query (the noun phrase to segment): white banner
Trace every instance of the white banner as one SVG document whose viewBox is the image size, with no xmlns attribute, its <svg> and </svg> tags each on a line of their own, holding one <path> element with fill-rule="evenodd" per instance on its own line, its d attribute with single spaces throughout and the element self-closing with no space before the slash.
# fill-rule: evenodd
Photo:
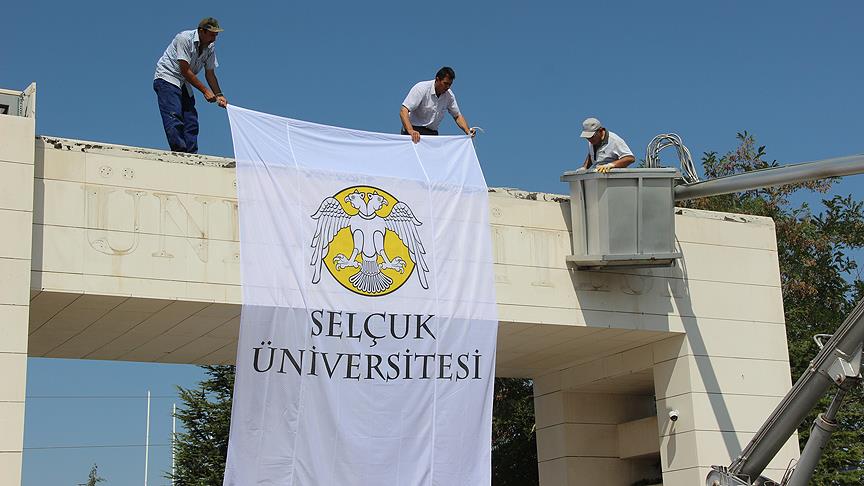
<svg viewBox="0 0 864 486">
<path fill-rule="evenodd" d="M 343 486 L 490 485 L 491 425 L 497 322 L 488 213 L 487 186 L 469 137 L 425 136 L 415 145 L 409 137 L 336 128 L 264 114 L 228 105 L 236 161 L 240 216 L 243 304 L 225 485 Z"/>
</svg>

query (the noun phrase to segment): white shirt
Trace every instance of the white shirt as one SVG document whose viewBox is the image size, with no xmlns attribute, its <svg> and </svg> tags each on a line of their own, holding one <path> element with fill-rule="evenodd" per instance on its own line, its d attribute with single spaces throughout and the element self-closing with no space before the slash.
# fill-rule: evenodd
<svg viewBox="0 0 864 486">
<path fill-rule="evenodd" d="M 632 152 L 623 139 L 612 132 L 607 130 L 607 137 L 605 141 L 601 143 L 596 152 L 596 158 L 594 147 L 588 141 L 588 153 L 592 164 L 604 164 L 612 162 L 628 155 L 633 156 Z"/>
<path fill-rule="evenodd" d="M 422 81 L 412 87 L 402 104 L 410 111 L 410 123 L 415 126 L 424 126 L 432 130 L 437 130 L 445 112 L 449 112 L 455 119 L 460 113 L 455 96 L 449 89 L 440 96 L 436 96 L 434 87 L 435 79 L 428 81 Z"/>
<path fill-rule="evenodd" d="M 202 51 L 199 57 L 198 52 L 199 38 L 197 29 L 178 33 L 157 62 L 154 79 L 162 79 L 180 88 L 186 83 L 187 91 L 192 96 L 192 86 L 185 79 L 180 72 L 179 60 L 184 60 L 189 63 L 191 71 L 197 75 L 203 67 L 208 70 L 212 70 L 218 67 L 215 51 L 215 41 Z"/>
</svg>

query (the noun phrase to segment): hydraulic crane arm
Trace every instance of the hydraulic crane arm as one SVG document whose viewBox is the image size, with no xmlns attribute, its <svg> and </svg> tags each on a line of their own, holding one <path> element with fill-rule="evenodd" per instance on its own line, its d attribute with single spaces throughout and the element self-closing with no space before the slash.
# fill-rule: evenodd
<svg viewBox="0 0 864 486">
<path fill-rule="evenodd" d="M 833 385 L 840 388 L 827 413 L 819 417 L 810 441 L 815 439 L 823 446 L 833 429 L 833 418 L 846 391 L 861 380 L 861 358 L 864 339 L 864 300 L 863 298 L 834 334 L 824 345 L 806 371 L 782 400 L 740 455 L 728 468 L 715 467 L 707 479 L 707 486 L 746 485 L 757 485 L 770 484 L 767 479 L 760 476 L 767 465 L 819 401 Z M 794 473 L 787 476 L 781 484 L 790 485 L 806 484 L 821 453 L 821 446 L 811 447 L 809 442 Z"/>
</svg>

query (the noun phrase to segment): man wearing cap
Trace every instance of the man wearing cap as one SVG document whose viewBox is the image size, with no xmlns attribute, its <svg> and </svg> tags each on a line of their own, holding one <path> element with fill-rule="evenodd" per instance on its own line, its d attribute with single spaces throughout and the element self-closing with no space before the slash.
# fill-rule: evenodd
<svg viewBox="0 0 864 486">
<path fill-rule="evenodd" d="M 197 29 L 179 32 L 157 62 L 153 85 L 167 138 L 171 150 L 177 152 L 198 153 L 197 137 L 199 128 L 192 87 L 202 92 L 206 101 L 215 103 L 222 108 L 227 107 L 227 101 L 221 91 L 215 72 L 218 63 L 216 59 L 215 42 L 218 33 L 223 31 L 215 17 L 207 17 L 200 22 Z M 203 67 L 209 90 L 196 76 Z"/>
<path fill-rule="evenodd" d="M 583 123 L 583 130 L 580 136 L 588 140 L 589 148 L 583 167 L 586 170 L 596 163 L 596 172 L 606 173 L 613 168 L 625 168 L 634 162 L 635 158 L 630 149 L 621 137 L 603 127 L 599 120 L 595 118 L 587 118 Z"/>
<path fill-rule="evenodd" d="M 413 142 L 418 143 L 421 135 L 438 135 L 438 127 L 444 116 L 445 111 L 450 113 L 456 123 L 467 135 L 474 137 L 476 131 L 469 127 L 466 120 L 459 110 L 455 96 L 450 88 L 455 78 L 455 71 L 449 67 L 443 67 L 437 72 L 435 80 L 423 81 L 418 83 L 412 87 L 402 104 L 400 111 L 400 117 L 403 127 L 401 133 L 405 135 L 411 135 Z"/>
</svg>

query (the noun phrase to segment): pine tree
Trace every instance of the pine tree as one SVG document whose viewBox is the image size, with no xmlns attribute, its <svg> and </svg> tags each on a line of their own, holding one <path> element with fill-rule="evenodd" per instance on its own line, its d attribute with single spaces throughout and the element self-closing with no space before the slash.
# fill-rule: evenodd
<svg viewBox="0 0 864 486">
<path fill-rule="evenodd" d="M 176 415 L 183 425 L 185 431 L 177 434 L 174 450 L 175 456 L 175 470 L 173 477 L 175 486 L 204 486 L 221 485 L 223 480 L 227 450 L 234 376 L 234 366 L 204 366 L 205 372 L 210 377 L 199 383 L 199 389 L 178 388 L 183 405 L 178 409 Z M 167 473 L 166 477 L 172 480 L 172 473 Z"/>
</svg>

